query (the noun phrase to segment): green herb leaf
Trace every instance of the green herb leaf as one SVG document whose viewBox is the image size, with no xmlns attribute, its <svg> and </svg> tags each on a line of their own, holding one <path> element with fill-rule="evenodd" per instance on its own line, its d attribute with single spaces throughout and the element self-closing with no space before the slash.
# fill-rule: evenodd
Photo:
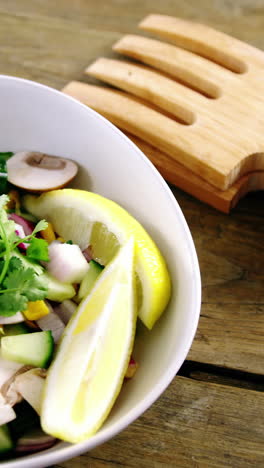
<svg viewBox="0 0 264 468">
<path fill-rule="evenodd" d="M 23 265 L 21 260 L 20 259 L 20 258 L 14 256 L 10 258 L 9 267 L 8 271 L 10 272 L 15 271 L 21 269 L 23 269 Z"/>
<path fill-rule="evenodd" d="M 24 293 L 29 301 L 33 301 L 42 300 L 46 298 L 48 290 L 47 281 L 43 274 L 39 276 L 35 274 L 34 273 L 34 277 L 32 279 L 28 284 L 28 286 Z"/>
<path fill-rule="evenodd" d="M 14 155 L 14 153 L 12 152 L 0 152 L 0 159 L 4 159 L 6 160 L 10 158 L 10 157 Z"/>
<path fill-rule="evenodd" d="M 1 316 L 11 316 L 20 311 L 26 310 L 28 301 L 26 297 L 16 292 L 7 292 L 4 294 L 0 295 L 0 304 Z"/>
<path fill-rule="evenodd" d="M 43 300 L 47 295 L 48 288 L 47 285 L 47 280 L 44 275 L 37 275 L 33 269 L 27 266 L 18 258 L 11 254 L 22 241 L 31 243 L 27 250 L 27 256 L 34 261 L 48 261 L 48 243 L 43 239 L 39 239 L 35 237 L 36 234 L 47 227 L 47 222 L 44 220 L 38 222 L 32 233 L 22 239 L 17 236 L 15 232 L 15 221 L 9 220 L 5 210 L 5 206 L 9 200 L 7 195 L 0 196 L 0 291 L 0 315 L 7 316 L 11 316 L 18 312 L 26 309 L 28 301 Z"/>
<path fill-rule="evenodd" d="M 4 285 L 7 290 L 16 290 L 17 293 L 24 296 L 30 301 L 40 300 L 46 298 L 47 291 L 47 287 L 43 278 L 37 275 L 32 268 L 28 268 L 11 271 L 6 277 L 4 281 Z"/>
<path fill-rule="evenodd" d="M 25 269 L 21 268 L 10 272 L 11 271 L 9 271 L 3 283 L 4 287 L 7 289 L 15 289 L 20 291 L 20 293 L 23 293 L 28 281 L 31 281 L 34 275 L 34 270 L 31 268 L 27 268 Z"/>
<path fill-rule="evenodd" d="M 31 235 L 34 236 L 36 233 L 46 229 L 48 227 L 48 223 L 43 219 L 44 220 L 40 220 L 35 227 Z"/>
<path fill-rule="evenodd" d="M 31 238 L 30 244 L 26 251 L 26 255 L 29 259 L 33 260 L 44 261 L 49 261 L 49 257 L 48 244 L 44 239 L 35 238 Z"/>
</svg>

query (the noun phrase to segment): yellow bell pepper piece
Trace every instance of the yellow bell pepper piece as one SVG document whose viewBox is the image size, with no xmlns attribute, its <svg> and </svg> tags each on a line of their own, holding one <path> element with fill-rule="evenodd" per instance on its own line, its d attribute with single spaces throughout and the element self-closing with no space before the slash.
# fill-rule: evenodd
<svg viewBox="0 0 264 468">
<path fill-rule="evenodd" d="M 56 240 L 62 243 L 65 243 L 66 242 L 64 238 L 62 237 L 58 237 Z"/>
<path fill-rule="evenodd" d="M 27 308 L 23 313 L 27 320 L 31 321 L 38 320 L 46 315 L 50 312 L 49 308 L 46 303 L 42 300 L 32 302 L 28 302 L 28 304 Z"/>
<path fill-rule="evenodd" d="M 53 227 L 51 223 L 48 223 L 48 225 L 46 229 L 41 231 L 40 232 L 43 238 L 44 239 L 49 243 L 53 242 L 56 238 Z"/>
</svg>

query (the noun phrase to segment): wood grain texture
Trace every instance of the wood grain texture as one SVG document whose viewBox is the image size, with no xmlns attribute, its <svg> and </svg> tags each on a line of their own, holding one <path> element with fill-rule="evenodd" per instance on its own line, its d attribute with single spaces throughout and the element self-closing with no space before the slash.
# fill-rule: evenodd
<svg viewBox="0 0 264 468">
<path fill-rule="evenodd" d="M 246 468 L 263 466 L 263 441 L 264 431 L 262 417 L 264 398 L 264 393 L 249 390 L 245 390 L 178 377 L 155 405 L 138 420 L 111 441 L 74 460 L 58 464 L 53 468 L 80 468 L 84 466 L 91 468 L 112 467 L 151 467 L 160 468 L 187 467 L 191 468 L 202 467 L 241 467 Z M 247 425 L 251 426 L 254 419 L 254 428 L 249 432 Z M 244 424 L 241 425 L 241 416 L 242 407 Z"/>
<path fill-rule="evenodd" d="M 177 188 L 170 186 L 183 212 L 192 234 L 198 252 L 203 286 L 203 300 L 200 324 L 188 358 L 198 366 L 190 376 L 185 378 L 177 376 L 163 395 L 145 414 L 114 439 L 84 455 L 57 465 L 64 468 L 111 468 L 122 467 L 153 468 L 262 467 L 264 458 L 263 441 L 263 393 L 251 390 L 237 378 L 235 388 L 231 377 L 227 387 L 220 384 L 227 381 L 223 373 L 227 369 L 236 376 L 238 370 L 263 375 L 263 309 L 264 263 L 263 238 L 264 192 L 251 193 L 240 201 L 228 217 Z M 190 0 L 186 3 L 179 0 L 122 0 L 97 1 L 47 0 L 0 0 L 0 73 L 28 78 L 61 89 L 70 81 L 75 80 L 99 84 L 94 78 L 83 76 L 83 70 L 98 57 L 118 58 L 110 47 L 126 34 L 139 34 L 137 25 L 147 14 L 156 13 L 177 16 L 205 23 L 264 50 L 264 6 L 260 0 L 237 0 L 233 2 L 218 0 Z M 216 376 L 208 369 L 198 372 L 203 363 L 213 365 Z M 218 365 L 224 368 L 217 374 Z M 209 380 L 219 382 L 213 385 Z"/>
<path fill-rule="evenodd" d="M 264 160 L 264 141 L 262 137 L 263 125 L 262 84 L 258 79 L 263 70 L 264 52 L 196 22 L 190 22 L 178 18 L 158 15 L 151 15 L 141 22 L 146 30 L 160 34 L 170 39 L 180 47 L 140 36 L 130 35 L 125 36 L 113 47 L 116 51 L 138 60 L 166 73 L 176 81 L 176 83 L 149 69 L 136 68 L 128 74 L 124 74 L 125 65 L 116 66 L 114 70 L 109 71 L 106 64 L 93 65 L 89 69 L 103 80 L 142 97 L 148 102 L 155 102 L 162 110 L 166 108 L 173 116 L 183 114 L 183 110 L 192 114 L 192 124 L 181 128 L 182 137 L 177 142 L 172 139 L 172 145 L 170 149 L 163 148 L 162 141 L 154 141 L 156 146 L 184 165 L 216 187 L 224 190 L 228 188 L 244 174 L 250 171 L 263 169 Z M 194 96 L 186 99 L 187 90 L 180 91 L 181 84 L 195 89 Z M 166 135 L 166 129 L 161 124 L 160 139 Z M 225 68 L 214 62 L 225 63 Z M 189 135 L 189 143 L 183 140 Z M 202 97 L 199 93 L 207 95 Z"/>
<path fill-rule="evenodd" d="M 152 162 L 167 181 L 174 184 L 188 193 L 227 214 L 246 193 L 256 190 L 261 190 L 264 185 L 264 171 L 257 171 L 249 173 L 243 176 L 228 189 L 223 191 L 213 186 L 187 168 L 153 145 L 161 142 L 159 130 L 161 125 L 166 129 L 167 138 L 163 138 L 164 147 L 168 147 L 168 140 L 172 140 L 171 135 L 175 128 L 167 125 L 170 120 L 168 115 L 160 115 L 156 107 L 150 109 L 145 105 L 145 101 L 140 98 L 135 99 L 130 94 L 116 91 L 102 86 L 91 85 L 83 82 L 71 81 L 63 88 L 63 92 L 75 98 L 100 113 L 126 133 L 129 137 L 143 152 Z M 111 64 L 117 62 L 113 60 L 100 59 L 88 68 L 89 74 L 102 77 L 102 73 L 98 73 L 98 63 L 108 63 L 112 72 Z M 136 69 L 126 64 L 122 65 L 116 68 Z M 192 116 L 180 111 L 181 117 L 186 119 Z M 145 81 L 142 82 L 146 93 L 151 94 L 151 89 L 145 88 Z M 110 80 L 113 85 L 117 80 Z M 153 125 L 156 116 L 156 126 Z M 105 66 L 103 74 L 105 77 Z M 177 159 L 181 159 L 179 154 Z"/>
</svg>

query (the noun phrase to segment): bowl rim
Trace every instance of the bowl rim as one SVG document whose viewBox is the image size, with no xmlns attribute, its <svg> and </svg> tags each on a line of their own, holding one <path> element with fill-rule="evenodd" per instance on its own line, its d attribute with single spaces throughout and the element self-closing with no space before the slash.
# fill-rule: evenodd
<svg viewBox="0 0 264 468">
<path fill-rule="evenodd" d="M 107 119 L 83 103 L 59 90 L 43 84 L 31 80 L 8 75 L 0 74 L 0 87 L 3 82 L 15 83 L 37 88 L 52 94 L 60 98 L 72 101 L 74 105 L 83 108 L 88 113 L 108 127 L 127 143 L 143 162 L 148 166 L 154 177 L 158 179 L 162 189 L 164 190 L 173 208 L 176 212 L 184 232 L 189 252 L 192 270 L 191 282 L 192 298 L 190 305 L 192 312 L 193 319 L 189 328 L 189 332 L 182 347 L 182 353 L 181 358 L 176 357 L 165 371 L 162 377 L 153 387 L 146 397 L 110 427 L 101 433 L 96 433 L 91 439 L 75 444 L 66 444 L 66 446 L 54 451 L 50 452 L 43 451 L 23 456 L 13 460 L 1 462 L 1 468 L 41 468 L 73 458 L 98 446 L 111 439 L 122 431 L 144 413 L 161 395 L 169 385 L 177 373 L 184 361 L 191 347 L 198 325 L 200 315 L 201 301 L 201 277 L 198 259 L 193 239 L 190 231 L 182 211 L 177 201 L 167 183 L 152 163 L 136 145 L 120 130 Z"/>
</svg>

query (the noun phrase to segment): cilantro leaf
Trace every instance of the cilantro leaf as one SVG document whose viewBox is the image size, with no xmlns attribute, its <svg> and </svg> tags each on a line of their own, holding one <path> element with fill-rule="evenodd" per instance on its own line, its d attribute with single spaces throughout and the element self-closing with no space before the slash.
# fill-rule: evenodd
<svg viewBox="0 0 264 468">
<path fill-rule="evenodd" d="M 5 316 L 11 316 L 18 312 L 26 309 L 28 301 L 43 300 L 47 295 L 48 290 L 46 277 L 42 274 L 38 275 L 33 268 L 27 266 L 19 258 L 15 257 L 12 253 L 21 242 L 29 242 L 30 244 L 27 250 L 27 257 L 32 260 L 45 261 L 49 261 L 48 250 L 48 243 L 43 239 L 36 238 L 35 235 L 40 231 L 46 229 L 47 223 L 45 220 L 39 221 L 30 235 L 26 236 L 22 239 L 17 236 L 15 232 L 15 221 L 9 220 L 6 212 L 5 207 L 9 199 L 7 195 L 2 195 L 0 198 L 0 315 Z"/>
<path fill-rule="evenodd" d="M 17 257 L 13 256 L 13 258 L 12 256 L 9 263 L 9 267 L 8 271 L 13 272 L 11 271 L 19 270 L 23 268 L 23 265 L 21 259 Z"/>
<path fill-rule="evenodd" d="M 30 242 L 30 244 L 26 251 L 26 255 L 29 259 L 33 260 L 44 261 L 49 261 L 48 242 L 43 239 L 33 237 Z"/>
<path fill-rule="evenodd" d="M 3 159 L 7 160 L 8 159 L 15 154 L 12 152 L 0 152 L 0 158 Z"/>
<path fill-rule="evenodd" d="M 24 289 L 25 285 L 27 282 L 32 280 L 34 274 L 34 270 L 31 268 L 28 268 L 24 269 L 20 269 L 12 271 L 8 271 L 8 273 L 4 280 L 3 284 L 6 289 L 16 289 L 21 291 L 21 293 Z"/>
<path fill-rule="evenodd" d="M 22 311 L 26 309 L 27 307 L 27 302 L 28 302 L 26 297 L 16 292 L 7 292 L 4 294 L 0 295 L 0 304 L 1 316 L 11 316 L 18 312 L 18 311 Z"/>
<path fill-rule="evenodd" d="M 1 195 L 3 196 L 0 196 L 0 235 L 2 242 L 2 244 L 4 244 L 5 249 L 10 245 L 17 241 L 20 238 L 16 235 L 15 230 L 15 223 L 13 220 L 9 220 L 6 212 L 4 208 L 5 205 L 9 198 L 5 195 Z M 1 250 L 3 250 L 2 247 Z"/>
<path fill-rule="evenodd" d="M 47 282 L 46 278 L 42 275 L 38 276 L 39 275 L 34 274 L 34 276 L 30 282 L 28 284 L 28 288 L 22 293 L 26 296 L 29 301 L 33 301 L 42 300 L 46 298 L 48 289 Z"/>
<path fill-rule="evenodd" d="M 43 219 L 44 220 L 40 220 L 36 225 L 31 235 L 33 236 L 37 233 L 41 231 L 46 229 L 48 227 L 48 223 Z"/>
<path fill-rule="evenodd" d="M 8 290 L 16 290 L 21 295 L 25 296 L 29 301 L 33 301 L 40 300 L 45 298 L 47 294 L 47 286 L 42 275 L 38 276 L 31 267 L 30 268 L 22 269 L 16 270 L 9 272 L 5 279 L 3 284 L 7 291 L 4 295 L 8 294 Z"/>
</svg>

